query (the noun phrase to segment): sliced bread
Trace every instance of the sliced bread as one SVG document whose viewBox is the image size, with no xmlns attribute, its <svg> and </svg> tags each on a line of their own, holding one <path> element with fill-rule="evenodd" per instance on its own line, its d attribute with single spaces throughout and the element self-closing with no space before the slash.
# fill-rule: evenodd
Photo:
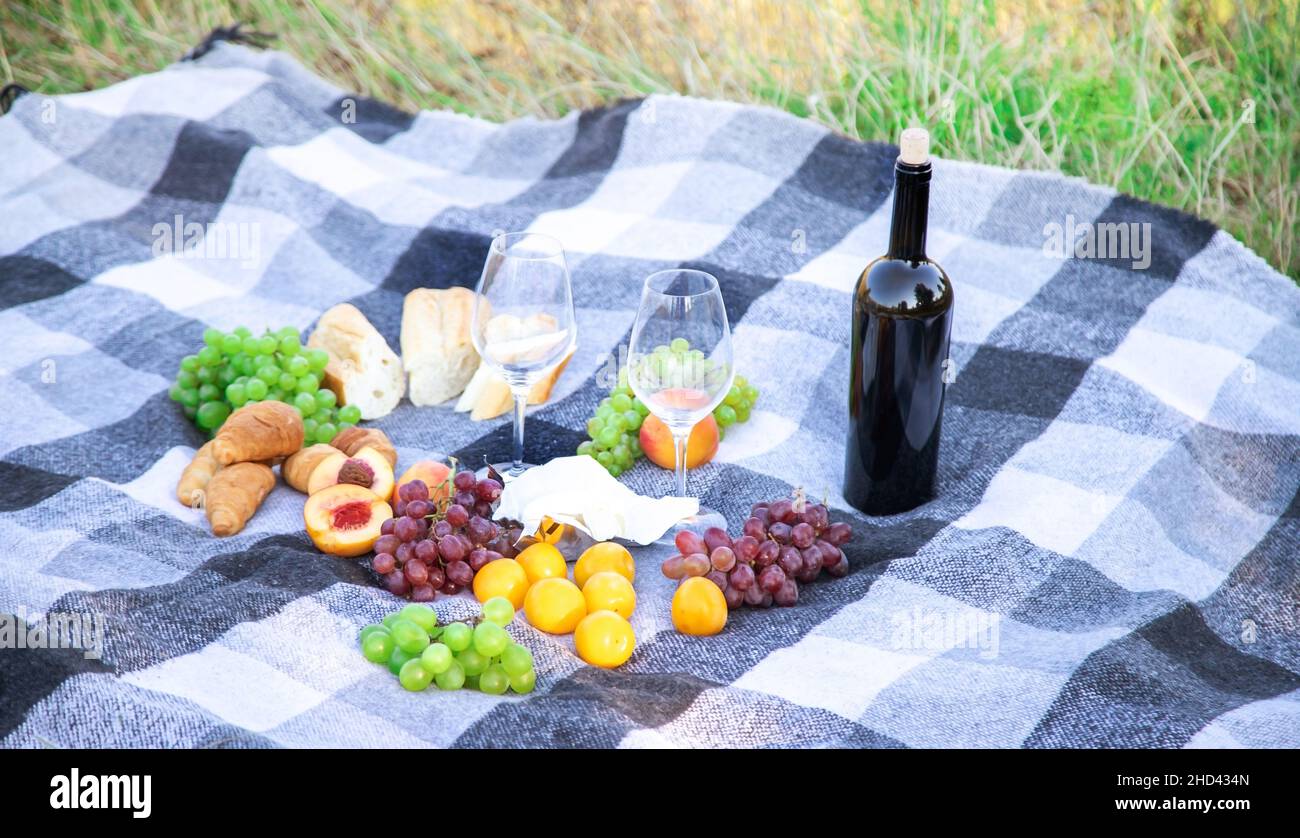
<svg viewBox="0 0 1300 838">
<path fill-rule="evenodd" d="M 362 418 L 368 420 L 385 416 L 395 408 L 405 392 L 405 378 L 401 362 L 382 336 L 355 306 L 343 302 L 322 314 L 307 343 L 309 347 L 323 349 L 329 353 L 330 360 L 324 371 L 324 384 L 335 393 L 340 404 L 355 405 L 360 411 Z"/>
</svg>

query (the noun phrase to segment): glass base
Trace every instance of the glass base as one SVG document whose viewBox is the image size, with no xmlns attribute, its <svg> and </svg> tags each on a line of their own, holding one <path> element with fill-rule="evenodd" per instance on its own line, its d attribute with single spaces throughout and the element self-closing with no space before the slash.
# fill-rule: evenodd
<svg viewBox="0 0 1300 838">
<path fill-rule="evenodd" d="M 506 484 L 529 469 L 537 467 L 536 464 L 526 463 L 522 464 L 520 470 L 516 473 L 511 473 L 514 466 L 512 462 L 505 462 L 491 464 L 491 469 L 495 470 L 502 478 Z M 476 479 L 481 480 L 489 476 L 489 466 L 483 466 L 475 472 Z"/>
<path fill-rule="evenodd" d="M 674 544 L 676 536 L 680 531 L 690 531 L 702 536 L 706 529 L 717 527 L 727 530 L 727 522 L 724 516 L 720 513 L 701 505 L 697 513 L 676 523 L 665 532 L 655 543 L 670 545 Z"/>
</svg>

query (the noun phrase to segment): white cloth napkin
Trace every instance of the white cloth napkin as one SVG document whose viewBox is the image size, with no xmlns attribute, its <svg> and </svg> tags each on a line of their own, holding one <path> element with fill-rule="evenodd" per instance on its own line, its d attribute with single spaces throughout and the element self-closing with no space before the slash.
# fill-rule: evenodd
<svg viewBox="0 0 1300 838">
<path fill-rule="evenodd" d="M 639 495 L 613 477 L 595 460 L 587 456 L 558 457 L 544 465 L 533 468 L 505 484 L 496 516 L 517 520 L 523 523 L 525 533 L 534 532 L 544 517 L 575 527 L 598 541 L 620 538 L 643 545 L 652 543 L 677 522 L 699 512 L 699 499 L 670 497 L 655 499 Z"/>
</svg>

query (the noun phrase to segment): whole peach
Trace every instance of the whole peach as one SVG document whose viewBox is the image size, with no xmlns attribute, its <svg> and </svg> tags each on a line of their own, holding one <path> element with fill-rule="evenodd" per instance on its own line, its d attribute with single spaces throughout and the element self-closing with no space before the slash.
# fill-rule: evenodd
<svg viewBox="0 0 1300 838">
<path fill-rule="evenodd" d="M 421 460 L 411 465 L 397 480 L 392 495 L 394 502 L 400 499 L 400 490 L 403 485 L 415 479 L 421 479 L 426 485 L 430 495 L 430 500 L 436 501 L 450 495 L 451 491 L 450 479 L 452 474 L 451 470 L 446 464 L 431 460 Z"/>
<path fill-rule="evenodd" d="M 639 436 L 640 445 L 650 461 L 663 468 L 675 469 L 675 455 L 673 438 L 667 426 L 653 414 L 643 420 Z M 693 427 L 688 439 L 686 465 L 688 469 L 695 468 L 710 461 L 716 453 L 719 443 L 718 428 L 713 416 L 709 415 Z"/>
</svg>

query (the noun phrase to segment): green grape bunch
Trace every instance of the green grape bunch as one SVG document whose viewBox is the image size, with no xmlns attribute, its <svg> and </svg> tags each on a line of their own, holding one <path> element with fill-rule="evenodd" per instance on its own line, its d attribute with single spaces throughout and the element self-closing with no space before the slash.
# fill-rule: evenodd
<svg viewBox="0 0 1300 838">
<path fill-rule="evenodd" d="M 180 405 L 185 415 L 202 431 L 214 435 L 231 413 L 246 404 L 270 399 L 293 405 L 304 418 L 305 444 L 327 443 L 341 430 L 355 425 L 361 419 L 359 409 L 353 405 L 338 405 L 335 393 L 322 385 L 323 372 L 329 361 L 328 353 L 320 349 L 308 349 L 302 345 L 299 329 L 289 326 L 257 336 L 241 325 L 228 334 L 211 327 L 203 332 L 204 345 L 195 353 L 181 358 L 175 382 L 169 392 L 170 398 Z"/>
<path fill-rule="evenodd" d="M 588 420 L 586 428 L 589 438 L 578 446 L 576 454 L 592 456 L 613 476 L 617 477 L 632 466 L 644 453 L 639 442 L 639 431 L 643 421 L 650 411 L 648 407 L 632 393 L 627 381 L 627 370 L 620 368 L 617 386 L 600 403 L 593 417 Z"/>
<path fill-rule="evenodd" d="M 640 444 L 639 430 L 650 409 L 633 392 L 628 383 L 627 368 L 620 368 L 617 383 L 608 396 L 601 401 L 586 426 L 589 439 L 578 445 L 576 454 L 594 457 L 612 476 L 617 477 L 634 465 L 644 454 Z M 730 426 L 748 421 L 759 396 L 759 390 L 743 376 L 736 376 L 724 399 L 712 412 L 721 440 Z M 669 346 L 662 348 L 663 352 L 681 355 L 691 352 L 685 340 L 678 338 Z"/>
<path fill-rule="evenodd" d="M 434 684 L 441 692 L 470 688 L 491 695 L 503 695 L 509 690 L 521 695 L 532 692 L 536 685 L 536 674 L 533 656 L 529 649 L 514 641 L 506 629 L 516 616 L 511 602 L 503 597 L 493 597 L 482 604 L 479 616 L 470 620 L 441 624 L 435 611 L 427 606 L 413 603 L 385 617 L 381 623 L 368 625 L 360 631 L 359 640 L 363 657 L 370 662 L 387 667 L 407 691 L 422 692 Z"/>
<path fill-rule="evenodd" d="M 751 415 L 752 410 L 759 397 L 759 390 L 743 376 L 736 376 L 723 401 L 712 411 L 719 428 L 720 439 L 725 436 L 725 429 L 735 424 L 747 422 Z"/>
</svg>

